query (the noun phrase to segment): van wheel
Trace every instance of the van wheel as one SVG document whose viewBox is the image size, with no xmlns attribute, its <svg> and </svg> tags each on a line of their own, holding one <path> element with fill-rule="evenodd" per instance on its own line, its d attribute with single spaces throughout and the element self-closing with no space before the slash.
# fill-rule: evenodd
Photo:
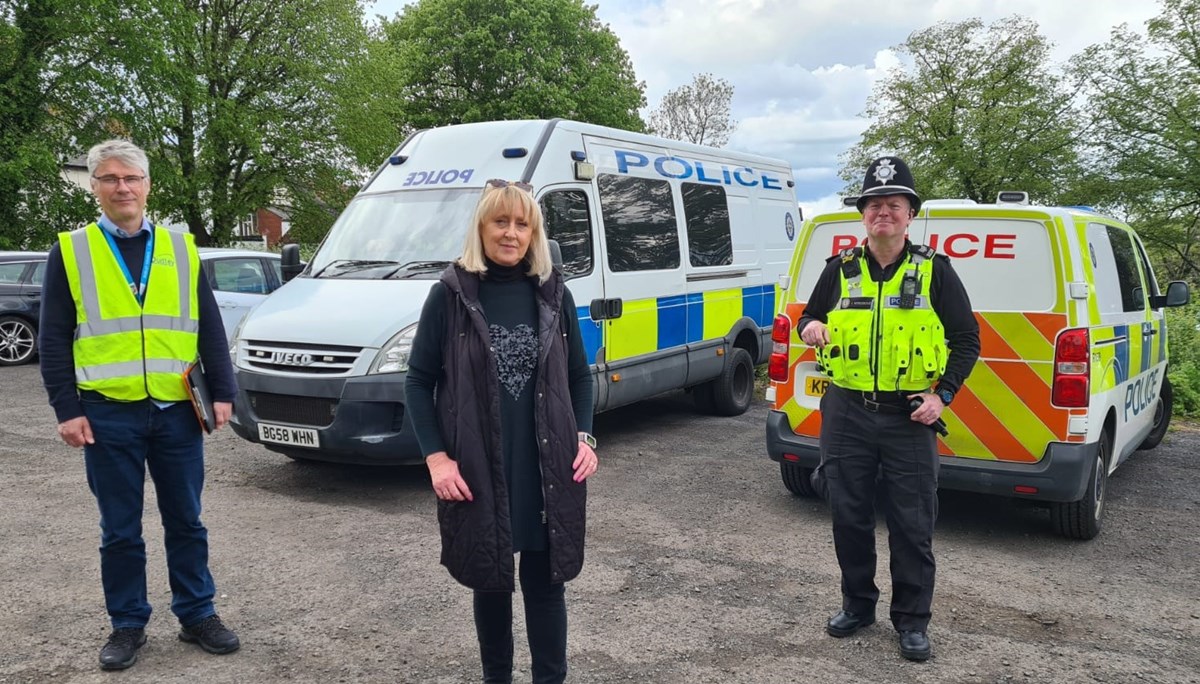
<svg viewBox="0 0 1200 684">
<path fill-rule="evenodd" d="M 1056 532 L 1064 536 L 1077 539 L 1089 540 L 1097 536 L 1101 529 L 1107 482 L 1107 464 L 1111 450 L 1111 439 L 1106 430 L 1101 436 L 1086 489 L 1082 499 L 1074 502 L 1057 502 L 1052 505 L 1051 512 L 1052 521 Z"/>
<path fill-rule="evenodd" d="M 1166 435 L 1173 409 L 1173 391 L 1169 379 L 1164 377 L 1156 407 L 1153 426 L 1150 432 L 1139 446 L 1137 450 L 1149 450 L 1155 448 Z"/>
<path fill-rule="evenodd" d="M 739 347 L 733 347 L 720 376 L 712 382 L 714 413 L 724 416 L 734 416 L 743 414 L 749 407 L 753 396 L 754 384 L 754 370 L 751 358 L 747 351 Z"/>
<path fill-rule="evenodd" d="M 37 351 L 37 335 L 32 325 L 24 319 L 16 316 L 2 316 L 0 320 L 0 366 L 14 366 L 29 362 Z"/>
<path fill-rule="evenodd" d="M 817 493 L 811 481 L 813 470 L 808 468 L 804 468 L 791 463 L 780 462 L 781 477 L 785 486 L 792 494 L 802 497 L 816 497 Z"/>
</svg>

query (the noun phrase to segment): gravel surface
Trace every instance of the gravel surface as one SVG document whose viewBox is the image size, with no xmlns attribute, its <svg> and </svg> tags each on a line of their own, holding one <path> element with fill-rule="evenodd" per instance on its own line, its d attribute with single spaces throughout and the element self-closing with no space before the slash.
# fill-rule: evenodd
<svg viewBox="0 0 1200 684">
<path fill-rule="evenodd" d="M 1111 479 L 1104 531 L 1090 543 L 1055 537 L 1045 509 L 1004 499 L 943 491 L 935 548 L 940 569 L 931 630 L 934 657 L 921 665 L 901 659 L 885 612 L 890 590 L 886 536 L 879 524 L 881 622 L 846 640 L 826 637 L 823 623 L 841 604 L 827 511 L 820 502 L 789 496 L 764 447 L 765 403 L 736 418 L 700 417 L 681 393 L 598 416 L 601 468 L 591 485 L 587 564 L 568 588 L 571 682 L 757 683 L 780 682 L 1200 682 L 1200 498 L 1196 459 L 1200 429 L 1180 426 L 1153 452 L 1136 454 Z M 146 525 L 150 598 L 156 609 L 138 665 L 122 673 L 101 672 L 96 657 L 108 631 L 98 572 L 98 516 L 83 475 L 82 452 L 61 444 L 35 367 L 0 368 L 0 593 L 7 603 L 0 615 L 0 682 L 467 682 L 480 680 L 469 596 L 439 565 L 434 500 L 424 468 L 363 468 L 292 462 L 224 431 L 209 439 L 205 508 L 220 615 L 241 634 L 243 648 L 233 655 L 213 656 L 177 639 L 163 559 L 161 530 L 148 485 Z M 518 616 L 516 681 L 529 681 L 528 657 Z"/>
</svg>

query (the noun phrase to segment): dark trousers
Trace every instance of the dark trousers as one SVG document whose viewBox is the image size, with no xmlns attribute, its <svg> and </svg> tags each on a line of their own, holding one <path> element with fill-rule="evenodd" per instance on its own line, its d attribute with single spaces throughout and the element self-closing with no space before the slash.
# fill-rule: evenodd
<svg viewBox="0 0 1200 684">
<path fill-rule="evenodd" d="M 191 405 L 182 401 L 162 410 L 148 400 L 130 403 L 101 400 L 85 395 L 82 404 L 96 442 L 84 448 L 87 481 L 99 507 L 101 534 L 101 574 L 107 610 L 114 628 L 146 626 L 151 613 L 146 584 L 146 553 L 141 531 L 147 466 L 154 483 L 163 529 L 173 612 L 184 626 L 194 624 L 213 614 L 214 583 L 208 568 L 207 531 L 200 519 L 204 469 L 202 434 Z"/>
<path fill-rule="evenodd" d="M 567 672 L 566 648 L 567 638 L 567 621 L 564 584 L 550 582 L 549 552 L 524 551 L 520 553 L 519 581 L 524 602 L 528 641 L 532 660 L 532 680 L 534 684 L 559 684 L 565 680 Z M 512 596 L 510 592 L 476 592 L 474 596 L 474 616 L 479 643 L 485 683 L 511 683 L 513 663 Z"/>
<path fill-rule="evenodd" d="M 908 410 L 901 407 L 891 410 L 870 411 L 854 393 L 832 386 L 821 401 L 822 424 L 820 437 L 821 471 L 825 479 L 832 515 L 835 548 L 842 574 L 843 609 L 858 614 L 873 614 L 880 593 L 874 581 L 876 566 L 875 531 L 877 482 L 881 484 L 888 528 L 893 592 L 890 617 L 897 631 L 926 631 L 930 618 L 935 576 L 932 540 L 938 507 L 937 492 L 938 461 L 935 434 L 929 427 L 911 420 Z"/>
</svg>

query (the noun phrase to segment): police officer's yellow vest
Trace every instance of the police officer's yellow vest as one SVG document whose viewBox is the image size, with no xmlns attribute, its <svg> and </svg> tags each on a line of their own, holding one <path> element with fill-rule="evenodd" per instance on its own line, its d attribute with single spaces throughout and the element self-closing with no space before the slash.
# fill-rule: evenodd
<svg viewBox="0 0 1200 684">
<path fill-rule="evenodd" d="M 948 353 L 943 325 L 931 305 L 930 294 L 934 251 L 926 246 L 914 246 L 905 251 L 904 259 L 891 279 L 879 284 L 870 278 L 867 261 L 860 248 L 845 250 L 839 255 L 841 293 L 838 301 L 828 315 L 829 344 L 820 352 L 819 360 L 834 384 L 847 389 L 866 391 L 920 391 L 929 389 L 945 371 Z M 911 286 L 911 308 L 903 308 L 902 290 L 906 274 L 917 279 Z"/>
<path fill-rule="evenodd" d="M 188 398 L 180 376 L 186 366 L 197 358 L 199 305 L 196 293 L 200 271 L 199 256 L 192 236 L 156 227 L 144 303 L 139 303 L 102 229 L 95 222 L 81 229 L 59 234 L 59 242 L 76 313 L 76 329 L 73 347 L 76 383 L 80 389 L 95 391 L 115 400 L 134 401 L 149 397 L 164 401 L 181 401 Z M 139 281 L 141 272 L 130 274 Z"/>
</svg>

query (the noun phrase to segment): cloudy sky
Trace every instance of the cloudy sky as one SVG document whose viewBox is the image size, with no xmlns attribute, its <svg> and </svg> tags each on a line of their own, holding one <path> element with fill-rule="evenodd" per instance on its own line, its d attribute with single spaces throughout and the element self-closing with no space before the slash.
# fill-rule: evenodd
<svg viewBox="0 0 1200 684">
<path fill-rule="evenodd" d="M 1062 63 L 1088 46 L 1106 41 L 1112 28 L 1123 23 L 1143 34 L 1146 21 L 1159 13 L 1159 3 L 1142 0 L 966 0 L 587 0 L 616 34 L 631 57 L 638 79 L 645 80 L 648 112 L 668 90 L 690 82 L 693 74 L 707 72 L 734 84 L 733 114 L 739 125 L 728 147 L 788 159 L 795 170 L 797 197 L 809 215 L 812 210 L 837 207 L 842 181 L 837 177 L 838 157 L 856 142 L 868 123 L 860 116 L 875 80 L 898 62 L 892 50 L 913 32 L 937 23 L 979 17 L 987 23 L 1017 13 L 1033 19 L 1054 45 L 1053 60 Z M 395 15 L 409 0 L 375 0 L 367 14 Z"/>
</svg>

